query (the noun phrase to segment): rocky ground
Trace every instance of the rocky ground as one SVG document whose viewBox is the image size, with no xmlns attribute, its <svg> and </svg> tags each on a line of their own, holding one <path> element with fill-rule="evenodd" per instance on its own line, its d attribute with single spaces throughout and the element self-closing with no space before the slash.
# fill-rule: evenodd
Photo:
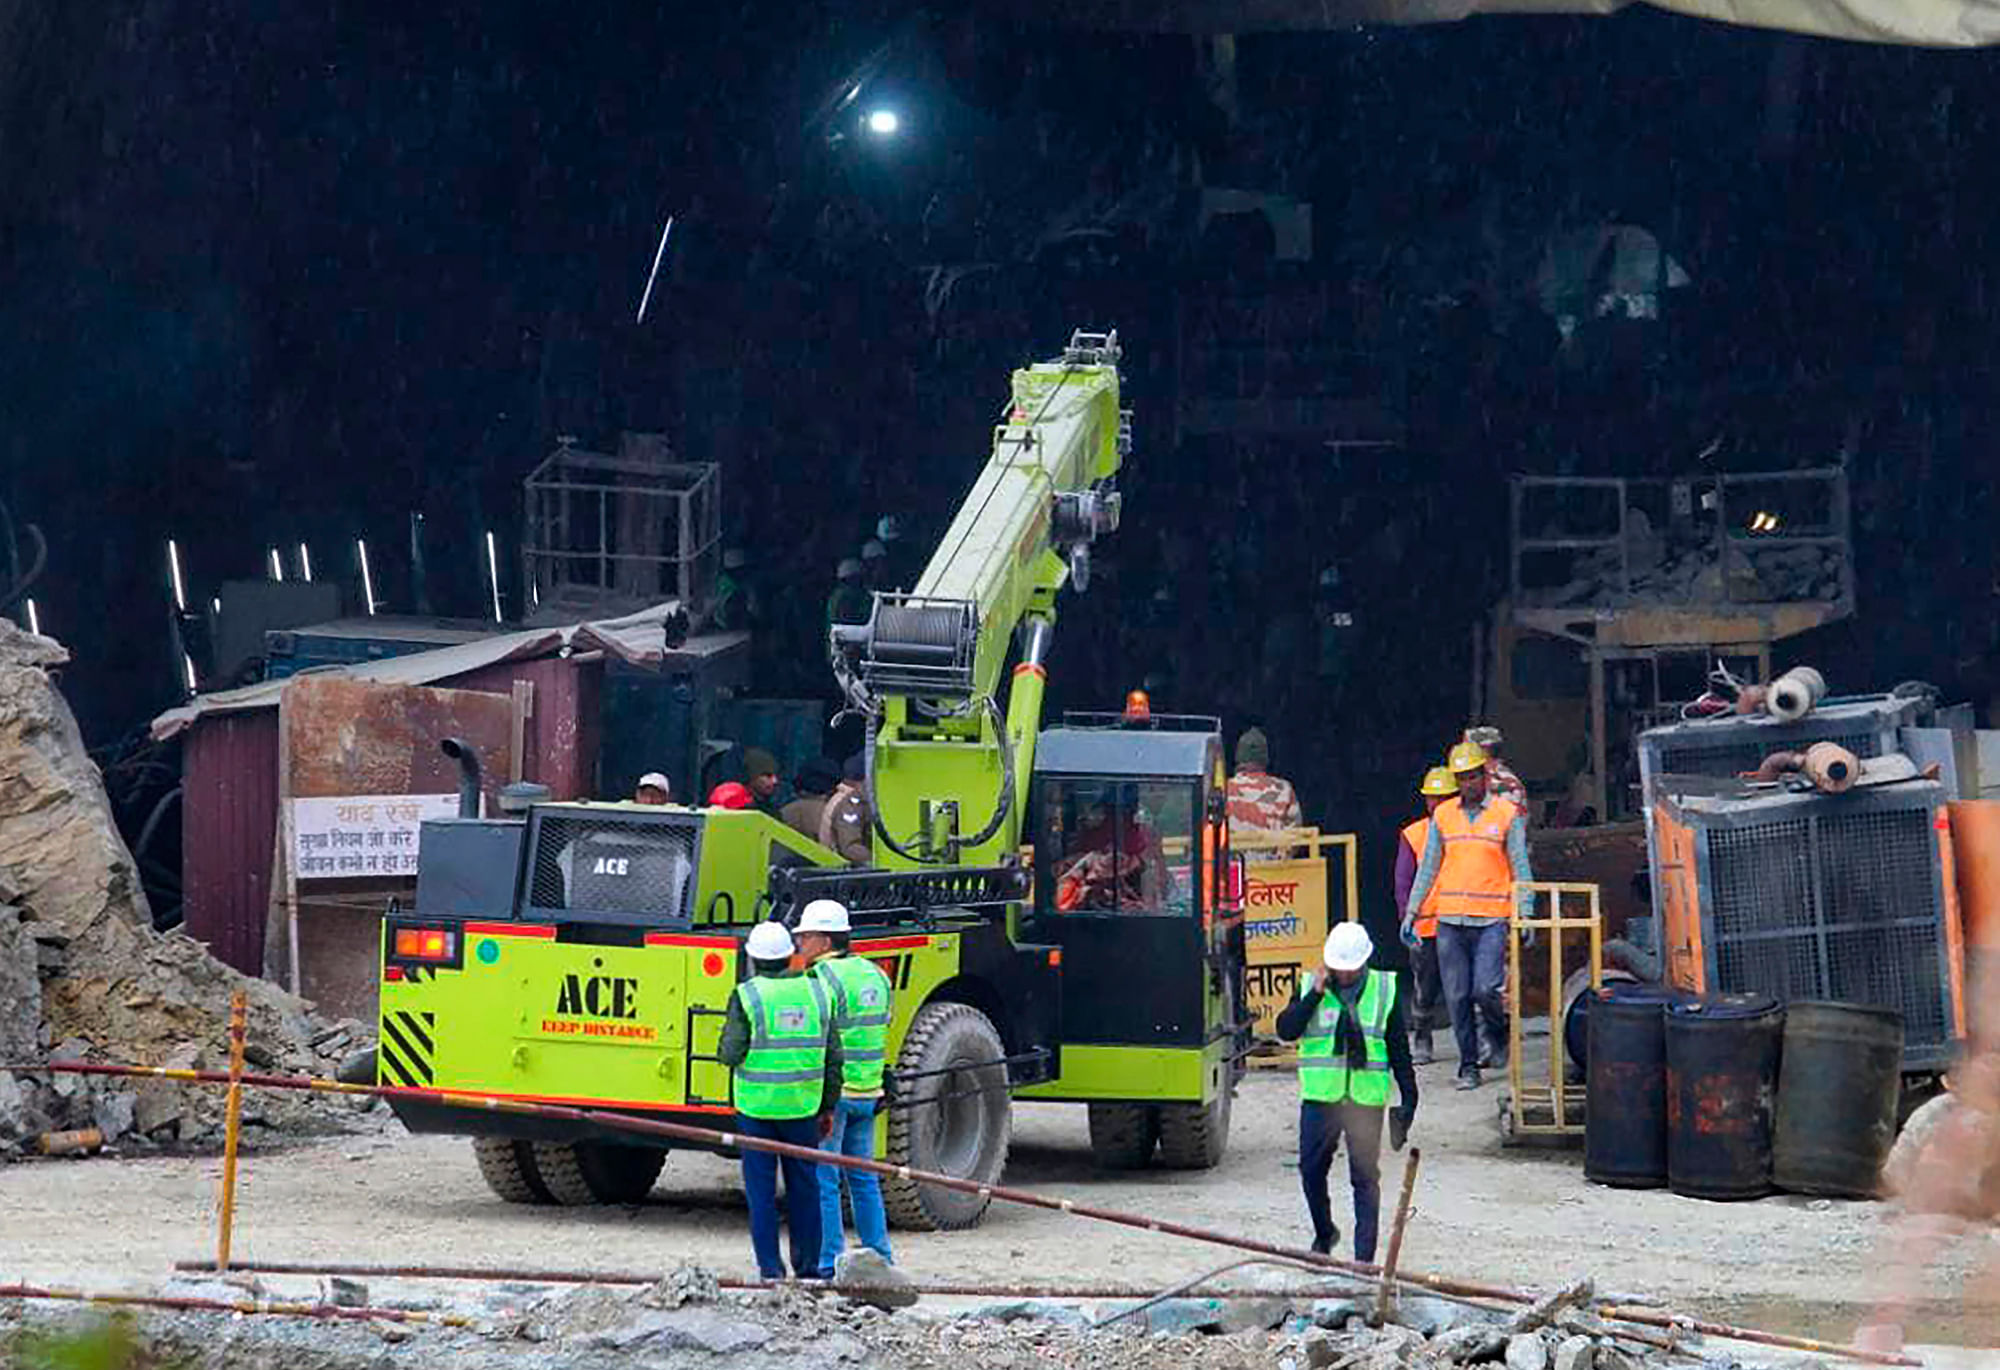
<svg viewBox="0 0 2000 1370">
<path fill-rule="evenodd" d="M 640 1370 L 727 1365 L 735 1369 L 1029 1370 L 1033 1367 L 1150 1367 L 1169 1364 L 1191 1370 L 1447 1370 L 1453 1366 L 1504 1365 L 1507 1370 L 1659 1370 L 1668 1365 L 1722 1370 L 1748 1365 L 1729 1349 L 1681 1334 L 1677 1351 L 1638 1341 L 1578 1310 L 1591 1287 L 1575 1285 L 1535 1305 L 1505 1314 L 1409 1295 L 1379 1327 L 1364 1316 L 1374 1303 L 1293 1273 L 1253 1299 L 1176 1298 L 1153 1304 L 1096 1305 L 1030 1300 L 884 1310 L 859 1297 L 799 1290 L 724 1293 L 706 1271 L 683 1265 L 651 1288 L 461 1286 L 456 1301 L 351 1281 L 291 1292 L 250 1281 L 170 1284 L 160 1293 L 222 1302 L 303 1297 L 345 1305 L 352 1321 L 203 1313 L 147 1313 L 120 1320 L 114 1333 L 101 1313 L 45 1305 L 0 1312 L 0 1341 L 22 1361 L 60 1335 L 129 1339 L 161 1365 L 227 1364 L 239 1370 L 325 1370 L 446 1364 L 465 1370 L 570 1370 L 587 1366 Z M 467 1320 L 469 1328 L 393 1321 L 403 1310 Z"/>
<path fill-rule="evenodd" d="M 1877 1291 L 1893 1205 L 1783 1197 L 1742 1204 L 1712 1204 L 1657 1191 L 1614 1191 L 1585 1183 L 1576 1153 L 1502 1149 L 1493 1120 L 1495 1091 L 1452 1093 L 1448 1063 L 1422 1070 L 1426 1093 L 1414 1140 L 1425 1149 L 1405 1261 L 1411 1268 L 1542 1290 L 1594 1275 L 1601 1290 L 1697 1314 L 1813 1336 L 1847 1339 Z M 260 1133 L 245 1158 L 235 1247 L 240 1259 L 661 1271 L 689 1260 L 736 1279 L 752 1275 L 737 1169 L 707 1154 L 674 1155 L 648 1203 L 630 1208 L 524 1208 L 501 1203 L 484 1188 L 462 1139 L 408 1136 L 377 1111 L 355 1119 L 375 1133 L 299 1143 Z M 30 1162 L 0 1167 L 0 1279 L 104 1288 L 156 1286 L 173 1262 L 210 1252 L 220 1163 L 214 1154 Z M 1227 1161 L 1215 1172 L 1098 1173 L 1090 1164 L 1081 1110 L 1054 1105 L 1020 1106 L 1009 1182 L 1043 1193 L 1286 1243 L 1307 1240 L 1295 1169 L 1295 1084 L 1288 1076 L 1257 1073 L 1241 1088 Z M 965 1233 L 895 1234 L 898 1264 L 925 1283 L 1094 1283 L 1153 1290 L 1229 1262 L 1232 1251 L 1036 1210 L 996 1205 L 980 1228 Z M 1912 1341 L 2000 1345 L 2000 1292 L 1979 1283 L 1982 1273 L 2000 1267 L 2000 1245 L 1989 1226 L 1966 1226 L 1930 1276 L 1936 1296 L 1909 1324 Z M 1390 1155 L 1384 1169 L 1392 1192 L 1405 1158 Z M 1336 1188 L 1336 1212 L 1346 1224 L 1349 1197 Z"/>
</svg>

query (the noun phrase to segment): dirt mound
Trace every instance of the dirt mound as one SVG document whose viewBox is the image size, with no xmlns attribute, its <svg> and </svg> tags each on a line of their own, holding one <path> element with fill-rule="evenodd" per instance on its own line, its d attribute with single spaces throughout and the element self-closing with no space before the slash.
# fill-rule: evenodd
<svg viewBox="0 0 2000 1370">
<path fill-rule="evenodd" d="M 178 933 L 155 933 L 131 855 L 117 830 L 103 785 L 50 673 L 70 659 L 61 644 L 0 621 L 0 1060 L 77 1059 L 223 1069 L 228 1061 L 227 1021 L 232 993 L 242 988 L 249 1002 L 248 1058 L 262 1070 L 321 1074 L 369 1035 L 361 1023 L 320 1020 L 308 1003 L 215 961 L 201 945 Z M 0 1147 L 64 1128 L 98 1127 L 109 1142 L 132 1133 L 157 1141 L 199 1138 L 215 1129 L 221 1113 L 221 1091 L 164 1082 L 61 1075 L 0 1076 Z M 308 1127 L 350 1114 L 353 1105 L 323 1096 L 259 1093 L 247 1098 L 245 1119 L 274 1127 Z"/>
</svg>

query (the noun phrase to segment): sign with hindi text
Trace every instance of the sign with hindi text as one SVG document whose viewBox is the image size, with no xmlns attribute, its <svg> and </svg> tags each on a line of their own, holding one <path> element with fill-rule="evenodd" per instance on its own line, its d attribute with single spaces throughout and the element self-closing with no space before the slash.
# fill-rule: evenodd
<svg viewBox="0 0 2000 1370">
<path fill-rule="evenodd" d="M 421 823 L 426 819 L 453 818 L 459 810 L 457 795 L 373 795 L 291 799 L 293 866 L 300 880 L 414 876 L 417 872 Z"/>
<path fill-rule="evenodd" d="M 1317 859 L 1249 862 L 1243 912 L 1247 967 L 1245 973 L 1247 1007 L 1255 1019 L 1255 1033 L 1261 1037 L 1275 1036 L 1277 1015 L 1292 998 L 1301 976 L 1319 964 L 1328 928 L 1327 863 Z"/>
</svg>

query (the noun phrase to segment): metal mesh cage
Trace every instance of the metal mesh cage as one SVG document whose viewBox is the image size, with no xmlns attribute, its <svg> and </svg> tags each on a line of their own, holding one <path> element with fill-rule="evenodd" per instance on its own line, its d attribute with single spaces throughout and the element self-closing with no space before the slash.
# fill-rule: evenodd
<svg viewBox="0 0 2000 1370">
<path fill-rule="evenodd" d="M 1795 748 L 1792 740 L 1776 741 L 1759 737 L 1745 737 L 1739 732 L 1727 735 L 1730 740 L 1717 739 L 1722 745 L 1703 745 L 1692 740 L 1679 745 L 1660 748 L 1658 770 L 1662 774 L 1710 776 L 1718 778 L 1728 778 L 1756 769 L 1771 752 Z M 1850 730 L 1824 732 L 1810 738 L 1810 742 L 1831 741 L 1845 748 L 1862 760 L 1882 755 L 1882 739 L 1876 730 Z"/>
<path fill-rule="evenodd" d="M 1944 795 L 1935 783 L 1919 782 L 1846 796 L 1784 795 L 1688 803 L 1683 814 L 1699 832 L 1703 937 L 1712 960 L 1711 991 L 1760 991 L 1788 1000 L 1834 1000 L 1893 1008 L 1905 1017 L 1905 1065 L 1924 1069 L 1948 1060 L 1955 1030 L 1936 815 Z"/>
<path fill-rule="evenodd" d="M 526 897 L 529 917 L 658 925 L 686 925 L 690 920 L 698 857 L 699 820 L 687 815 L 663 814 L 658 818 L 538 809 L 533 816 Z"/>
</svg>

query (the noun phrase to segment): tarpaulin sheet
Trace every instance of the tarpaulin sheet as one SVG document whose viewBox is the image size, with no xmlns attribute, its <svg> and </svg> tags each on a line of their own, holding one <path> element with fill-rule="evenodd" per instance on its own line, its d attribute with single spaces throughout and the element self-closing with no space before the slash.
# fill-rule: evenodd
<svg viewBox="0 0 2000 1370">
<path fill-rule="evenodd" d="M 619 618 L 515 631 L 428 651 L 310 673 L 336 675 L 355 680 L 423 686 L 503 662 L 545 656 L 561 651 L 604 651 L 635 665 L 660 665 L 671 657 L 706 657 L 747 640 L 744 633 L 728 633 L 694 637 L 670 654 L 665 646 L 663 624 L 676 605 L 667 602 Z M 204 715 L 276 708 L 288 679 L 275 679 L 232 690 L 201 695 L 156 717 L 150 728 L 154 739 L 163 740 L 175 736 Z"/>
</svg>

